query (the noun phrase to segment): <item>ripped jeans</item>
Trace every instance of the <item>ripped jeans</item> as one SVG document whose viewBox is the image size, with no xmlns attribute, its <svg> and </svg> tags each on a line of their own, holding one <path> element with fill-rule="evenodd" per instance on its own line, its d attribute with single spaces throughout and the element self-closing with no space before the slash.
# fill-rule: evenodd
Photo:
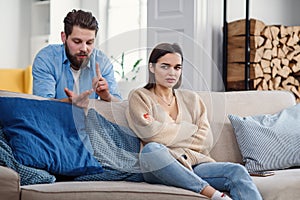
<svg viewBox="0 0 300 200">
<path fill-rule="evenodd" d="M 193 171 L 189 170 L 185 167 L 172 156 L 164 145 L 152 142 L 144 146 L 140 155 L 140 165 L 145 181 L 149 183 L 157 184 L 161 184 L 178 187 L 193 191 L 199 193 L 207 186 L 209 185 L 215 188 L 216 190 L 229 192 L 232 199 L 237 200 L 263 200 L 258 190 L 244 166 L 238 164 L 227 162 L 219 162 L 203 163 L 193 166 Z"/>
</svg>

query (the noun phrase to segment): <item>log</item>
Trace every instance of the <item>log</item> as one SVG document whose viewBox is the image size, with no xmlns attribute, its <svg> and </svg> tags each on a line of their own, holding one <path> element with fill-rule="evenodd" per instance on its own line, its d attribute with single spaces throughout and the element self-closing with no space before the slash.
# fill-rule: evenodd
<svg viewBox="0 0 300 200">
<path fill-rule="evenodd" d="M 271 75 L 269 74 L 264 74 L 264 76 L 263 76 L 265 81 L 268 82 L 270 79 L 271 81 Z"/>
<path fill-rule="evenodd" d="M 282 65 L 289 66 L 289 60 L 285 58 L 282 58 L 281 61 Z"/>
<path fill-rule="evenodd" d="M 262 69 L 264 74 L 271 74 L 272 72 L 272 67 L 271 69 L 270 64 L 267 63 L 269 61 L 265 61 L 266 63 L 265 65 L 264 63 L 264 67 L 262 64 Z"/>
<path fill-rule="evenodd" d="M 228 23 L 228 36 L 234 36 L 245 35 L 245 26 L 246 24 L 245 19 L 240 19 L 242 20 L 238 20 Z M 255 19 L 250 19 L 250 35 L 260 35 L 265 26 L 265 25 L 262 21 Z"/>
<path fill-rule="evenodd" d="M 288 35 L 288 32 L 285 26 L 281 25 L 280 28 L 280 32 L 281 38 L 285 38 L 286 35 Z"/>
<path fill-rule="evenodd" d="M 298 86 L 298 91 L 296 87 L 292 87 L 291 90 L 295 95 L 298 99 L 297 103 L 298 101 L 299 103 L 300 97 L 300 91 Z"/>
<path fill-rule="evenodd" d="M 286 45 L 291 46 L 292 46 L 296 45 L 299 40 L 299 38 L 297 34 L 293 34 L 288 40 L 286 44 Z"/>
<path fill-rule="evenodd" d="M 272 51 L 272 57 L 276 58 L 277 56 L 278 49 L 277 46 L 273 46 Z"/>
<path fill-rule="evenodd" d="M 293 28 L 293 33 L 299 35 L 300 30 L 300 26 L 292 26 Z"/>
<path fill-rule="evenodd" d="M 300 61 L 300 54 L 296 55 L 293 57 L 293 60 L 297 62 L 298 64 Z"/>
<path fill-rule="evenodd" d="M 295 51 L 293 51 L 289 52 L 286 56 L 286 57 L 288 60 L 292 60 L 294 57 L 296 53 Z"/>
<path fill-rule="evenodd" d="M 266 26 L 262 32 L 262 35 L 266 38 L 270 40 L 272 40 L 272 36 L 271 31 L 269 26 Z"/>
<path fill-rule="evenodd" d="M 288 40 L 288 37 L 283 37 L 279 39 L 279 42 L 282 44 L 286 44 Z"/>
<path fill-rule="evenodd" d="M 237 63 L 230 63 L 228 64 L 227 77 L 227 82 L 241 81 L 245 80 L 245 64 Z M 253 64 L 250 64 L 249 72 L 250 70 L 249 78 L 252 79 L 256 78 L 257 77 L 263 77 L 263 73 L 261 68 L 260 67 Z"/>
<path fill-rule="evenodd" d="M 274 90 L 274 85 L 273 81 L 269 80 L 271 81 L 268 81 L 268 89 L 270 90 Z"/>
<path fill-rule="evenodd" d="M 234 46 L 230 48 L 236 47 L 245 48 L 245 36 L 230 36 L 228 39 L 228 46 Z M 264 44 L 265 40 L 262 36 L 250 36 L 250 49 L 254 49 L 258 48 Z M 270 45 L 272 45 L 270 40 L 269 39 Z"/>
<path fill-rule="evenodd" d="M 270 30 L 272 37 L 273 40 L 278 40 L 278 35 L 280 31 L 280 28 L 276 26 L 272 26 L 271 25 Z"/>
<path fill-rule="evenodd" d="M 261 63 L 261 66 L 264 72 L 265 72 L 265 68 L 269 68 L 269 74 L 271 70 L 271 61 L 269 60 L 262 59 L 260 63 Z"/>
<path fill-rule="evenodd" d="M 278 74 L 282 77 L 287 78 L 291 72 L 291 70 L 288 66 L 284 66 L 278 70 Z"/>
<path fill-rule="evenodd" d="M 262 58 L 267 60 L 271 60 L 272 56 L 272 50 L 268 49 L 266 49 L 263 54 Z"/>
<path fill-rule="evenodd" d="M 284 54 L 284 57 L 287 55 L 290 50 L 290 48 L 286 45 L 282 45 L 282 47 L 281 48 Z"/>
<path fill-rule="evenodd" d="M 268 84 L 266 80 L 264 78 L 262 81 L 261 87 L 262 85 L 262 90 L 268 90 Z"/>
<path fill-rule="evenodd" d="M 299 81 L 292 76 L 288 76 L 288 78 L 282 81 L 282 86 L 290 85 L 299 86 Z"/>
<path fill-rule="evenodd" d="M 281 63 L 281 60 L 278 58 L 274 58 L 273 60 L 272 58 L 271 65 L 272 67 L 276 66 L 274 67 L 280 67 Z"/>
<path fill-rule="evenodd" d="M 277 90 L 278 90 L 280 85 L 281 81 L 282 78 L 280 76 L 276 76 L 278 77 L 275 77 L 273 81 L 274 85 L 274 89 Z"/>
<path fill-rule="evenodd" d="M 289 85 L 285 85 L 281 87 L 284 89 L 282 90 L 292 91 L 292 89 L 294 86 Z"/>
<path fill-rule="evenodd" d="M 286 57 L 286 55 L 282 48 L 278 48 L 277 56 L 278 58 L 282 58 Z"/>
<path fill-rule="evenodd" d="M 228 46 L 228 56 L 227 60 L 229 63 L 240 62 L 245 62 L 245 49 L 243 48 L 236 48 L 232 46 Z M 250 62 L 259 62 L 263 56 L 264 48 L 260 48 L 256 49 L 252 50 L 254 51 L 250 51 Z"/>
<path fill-rule="evenodd" d="M 278 67 L 274 66 L 273 68 L 272 66 L 272 78 L 275 78 L 278 73 Z"/>
<path fill-rule="evenodd" d="M 245 81 L 243 80 L 244 81 L 240 81 L 228 82 L 227 85 L 227 90 L 232 91 L 237 91 L 244 90 L 246 89 L 245 85 Z M 256 89 L 253 87 L 254 83 L 253 85 L 253 80 L 250 80 L 249 83 L 249 89 L 251 90 Z"/>
<path fill-rule="evenodd" d="M 278 46 L 271 43 L 273 42 L 269 39 L 265 39 L 264 48 L 268 49 L 272 49 L 273 47 L 274 46 Z"/>
<path fill-rule="evenodd" d="M 296 63 L 298 64 L 293 64 L 291 68 L 294 74 L 295 73 L 296 73 L 300 71 L 300 63 Z"/>
<path fill-rule="evenodd" d="M 262 79 L 263 78 L 256 78 L 258 79 L 254 79 L 253 84 L 254 88 L 257 88 L 260 83 L 261 83 Z"/>
</svg>

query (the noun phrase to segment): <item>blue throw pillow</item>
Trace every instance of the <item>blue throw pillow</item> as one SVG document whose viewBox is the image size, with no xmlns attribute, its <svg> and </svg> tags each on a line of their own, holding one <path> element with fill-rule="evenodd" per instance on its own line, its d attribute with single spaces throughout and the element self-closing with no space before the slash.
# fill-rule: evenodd
<svg viewBox="0 0 300 200">
<path fill-rule="evenodd" d="M 89 145 L 83 143 L 81 139 L 85 139 L 85 143 L 88 141 L 85 131 L 85 116 L 83 110 L 70 104 L 49 100 L 37 100 L 20 98 L 4 97 L 0 97 L 0 124 L 3 128 L 3 131 L 7 137 L 8 142 L 13 151 L 15 159 L 21 164 L 27 166 L 45 170 L 53 174 L 69 176 L 76 176 L 100 173 L 103 171 L 100 164 L 86 148 Z"/>
<path fill-rule="evenodd" d="M 295 105 L 275 114 L 262 115 L 242 117 L 234 115 L 230 115 L 228 116 L 234 129 L 238 144 L 246 167 L 249 172 L 282 169 L 298 166 L 300 166 L 300 104 Z"/>
</svg>

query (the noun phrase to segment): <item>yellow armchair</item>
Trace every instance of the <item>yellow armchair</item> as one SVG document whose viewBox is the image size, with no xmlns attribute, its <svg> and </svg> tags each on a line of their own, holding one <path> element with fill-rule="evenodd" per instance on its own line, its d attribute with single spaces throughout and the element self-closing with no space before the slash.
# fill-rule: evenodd
<svg viewBox="0 0 300 200">
<path fill-rule="evenodd" d="M 0 90 L 4 90 L 29 94 L 32 94 L 32 80 L 33 82 L 32 73 L 32 66 L 29 66 L 23 69 L 19 68 L 15 68 L 7 69 L 8 68 L 2 69 L 0 67 Z"/>
</svg>

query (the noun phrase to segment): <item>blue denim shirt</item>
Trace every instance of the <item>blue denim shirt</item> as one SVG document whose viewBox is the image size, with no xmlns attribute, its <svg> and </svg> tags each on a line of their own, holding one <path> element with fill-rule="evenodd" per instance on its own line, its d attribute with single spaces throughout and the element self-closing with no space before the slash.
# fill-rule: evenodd
<svg viewBox="0 0 300 200">
<path fill-rule="evenodd" d="M 54 45 L 49 45 L 41 50 L 36 56 L 33 63 L 32 73 L 33 75 L 33 94 L 47 98 L 54 98 L 59 99 L 67 97 L 64 91 L 65 87 L 73 91 L 74 81 L 73 76 L 71 71 L 70 62 L 66 55 L 65 48 L 63 44 L 52 44 Z M 79 89 L 80 93 L 81 93 L 92 88 L 92 79 L 97 76 L 96 73 L 96 63 L 99 63 L 100 70 L 103 76 L 107 81 L 109 86 L 109 90 L 112 95 L 120 99 L 121 97 L 117 87 L 117 83 L 115 80 L 113 66 L 107 56 L 101 51 L 97 49 L 94 49 L 91 55 L 90 60 L 87 66 L 81 70 L 81 73 L 79 79 Z M 99 97 L 94 91 L 90 96 L 91 100 Z"/>
</svg>

